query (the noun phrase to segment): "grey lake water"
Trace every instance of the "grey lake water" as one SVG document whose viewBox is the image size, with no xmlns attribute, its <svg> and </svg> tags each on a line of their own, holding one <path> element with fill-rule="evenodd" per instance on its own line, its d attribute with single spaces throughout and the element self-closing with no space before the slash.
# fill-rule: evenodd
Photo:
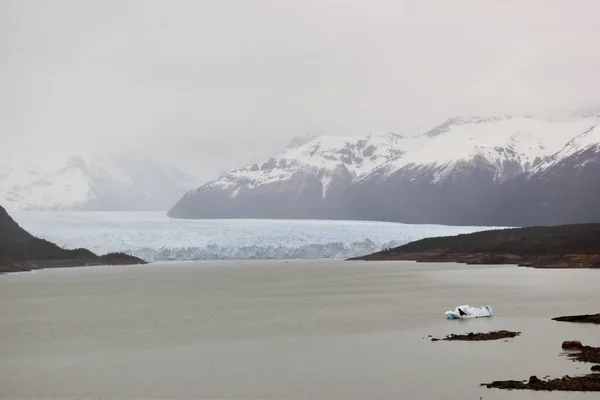
<svg viewBox="0 0 600 400">
<path fill-rule="evenodd" d="M 582 374 L 589 372 L 589 364 L 574 363 L 561 355 L 561 341 L 574 339 L 600 347 L 600 327 L 551 321 L 554 316 L 600 312 L 600 270 L 544 270 L 506 266 L 469 266 L 458 264 L 419 264 L 411 262 L 351 262 L 331 261 L 239 261 L 168 263 L 121 267 L 96 267 L 49 270 L 0 276 L 0 398 L 85 398 L 310 399 L 567 399 L 597 398 L 598 394 L 552 392 L 504 391 L 482 387 L 478 384 L 494 380 Z M 500 329 L 517 330 L 523 334 L 507 341 L 475 342 L 432 342 L 426 336 Z M 461 304 L 493 306 L 494 317 L 464 321 L 445 321 L 444 312 Z"/>
</svg>

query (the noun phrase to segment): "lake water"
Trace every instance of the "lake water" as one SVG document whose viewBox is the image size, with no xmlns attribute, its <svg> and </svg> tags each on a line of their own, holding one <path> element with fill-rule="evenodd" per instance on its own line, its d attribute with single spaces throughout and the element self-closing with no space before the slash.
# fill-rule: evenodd
<svg viewBox="0 0 600 400">
<path fill-rule="evenodd" d="M 106 398 L 345 399 L 565 399 L 597 398 L 597 394 L 505 391 L 480 387 L 478 383 L 496 380 L 587 373 L 590 365 L 575 363 L 561 356 L 560 342 L 573 339 L 600 347 L 600 327 L 550 321 L 556 316 L 600 311 L 600 270 L 541 270 L 508 266 L 469 266 L 457 264 L 418 264 L 411 262 L 278 261 L 273 260 L 169 263 L 122 267 L 96 267 L 41 271 L 0 276 L 0 397 Z M 509 341 L 475 342 L 431 342 L 426 336 L 500 329 L 521 331 L 522 335 Z M 496 314 L 493 318 L 464 321 L 445 321 L 443 312 L 460 304 L 491 305 Z"/>
</svg>

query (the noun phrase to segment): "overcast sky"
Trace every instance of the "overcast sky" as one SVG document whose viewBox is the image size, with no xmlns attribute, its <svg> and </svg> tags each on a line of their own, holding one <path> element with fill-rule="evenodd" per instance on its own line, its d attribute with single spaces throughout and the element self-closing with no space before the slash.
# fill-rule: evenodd
<svg viewBox="0 0 600 400">
<path fill-rule="evenodd" d="M 416 134 L 456 115 L 537 114 L 554 115 L 600 110 L 600 1 L 528 1 L 274 0 L 146 0 L 142 1 L 108 0 L 0 0 L 0 150 L 4 159 L 27 154 L 42 158 L 61 157 L 88 149 L 121 148 L 161 158 L 193 171 L 205 180 L 223 170 L 272 155 L 293 137 L 309 132 L 340 135 L 361 135 L 383 131 Z"/>
</svg>

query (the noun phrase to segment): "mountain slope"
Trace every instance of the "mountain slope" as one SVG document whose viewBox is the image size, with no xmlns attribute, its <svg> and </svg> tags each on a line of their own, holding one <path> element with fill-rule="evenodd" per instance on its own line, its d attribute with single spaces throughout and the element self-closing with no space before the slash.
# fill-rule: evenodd
<svg viewBox="0 0 600 400">
<path fill-rule="evenodd" d="M 558 153 L 564 159 L 569 151 L 589 158 L 590 154 L 572 150 L 585 147 L 584 138 L 593 144 L 596 139 L 585 135 L 575 142 L 569 142 L 599 122 L 600 114 L 591 116 L 555 121 L 509 116 L 488 118 L 470 117 L 454 118 L 423 134 L 410 137 L 388 134 L 344 138 L 326 136 L 306 141 L 297 141 L 278 155 L 265 162 L 231 170 L 214 181 L 186 194 L 169 212 L 169 216 L 179 218 L 300 218 L 378 220 L 417 223 L 472 225 L 492 224 L 507 226 L 507 218 L 517 225 L 536 219 L 528 217 L 538 204 L 529 196 L 532 206 L 514 213 L 513 219 L 503 210 L 518 208 L 517 203 L 525 200 L 517 194 L 533 182 L 532 178 L 523 184 L 519 183 L 535 171 L 541 171 Z M 554 171 L 567 167 L 556 166 Z"/>
<path fill-rule="evenodd" d="M 556 122 L 524 118 L 501 117 L 484 119 L 475 118 L 451 120 L 422 136 L 429 138 L 404 156 L 386 163 L 353 185 L 350 196 L 354 201 L 352 218 L 361 219 L 390 220 L 411 223 L 510 225 L 521 225 L 529 222 L 523 210 L 506 212 L 510 209 L 519 209 L 519 185 L 514 183 L 559 151 L 569 140 L 597 123 L 596 117 L 584 118 Z M 515 205 L 508 208 L 499 204 L 500 198 Z M 511 214 L 520 216 L 512 219 Z"/>
<path fill-rule="evenodd" d="M 529 225 L 542 224 L 559 224 L 589 222 L 600 222 L 600 159 L 600 117 L 596 124 L 570 141 L 559 151 L 534 168 L 527 174 L 518 177 L 500 187 L 494 197 L 495 214 L 512 224 L 517 222 Z"/>
<path fill-rule="evenodd" d="M 231 170 L 217 179 L 185 195 L 169 212 L 169 216 L 190 218 L 342 218 L 346 191 L 353 181 L 369 173 L 384 161 L 402 154 L 402 143 L 405 138 L 392 132 L 363 137 L 349 137 L 321 136 L 305 143 L 295 140 L 281 153 L 265 162 Z"/>
<path fill-rule="evenodd" d="M 36 168 L 32 166 L 20 167 L 13 166 L 0 169 L 0 199 L 11 209 L 36 210 L 167 210 L 181 195 L 194 186 L 194 179 L 171 166 L 163 165 L 141 158 L 112 156 L 114 157 L 90 157 L 85 160 L 81 157 L 73 157 L 57 168 Z"/>
<path fill-rule="evenodd" d="M 18 243 L 22 243 L 34 237 L 19 226 L 10 216 L 4 208 L 0 205 L 0 245 L 8 247 Z"/>
</svg>

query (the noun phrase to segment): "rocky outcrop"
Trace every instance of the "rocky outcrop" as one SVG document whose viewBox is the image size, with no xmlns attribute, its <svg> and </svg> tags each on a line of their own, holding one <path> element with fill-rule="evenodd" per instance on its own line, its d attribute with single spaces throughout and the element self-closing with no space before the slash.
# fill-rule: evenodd
<svg viewBox="0 0 600 400">
<path fill-rule="evenodd" d="M 598 314 L 592 314 L 578 315 L 558 317 L 551 319 L 555 321 L 568 322 L 587 323 L 596 324 L 600 324 L 600 313 Z"/>
<path fill-rule="evenodd" d="M 512 390 L 556 391 L 596 392 L 600 391 L 600 374 L 589 374 L 591 375 L 572 377 L 568 376 L 547 380 L 542 380 L 535 376 L 531 376 L 528 381 L 509 380 L 505 381 L 495 381 L 491 383 L 481 384 L 488 388 L 492 388 Z"/>
<path fill-rule="evenodd" d="M 432 338 L 431 341 L 486 341 L 513 338 L 520 335 L 522 332 L 515 332 L 503 330 L 498 330 L 500 331 L 495 331 L 483 333 L 475 333 L 471 332 L 467 334 L 451 334 L 442 339 L 436 338 Z"/>
<path fill-rule="evenodd" d="M 569 350 L 580 350 L 584 347 L 583 346 L 580 341 L 572 340 L 574 341 L 564 341 L 562 344 L 562 349 Z"/>
</svg>

